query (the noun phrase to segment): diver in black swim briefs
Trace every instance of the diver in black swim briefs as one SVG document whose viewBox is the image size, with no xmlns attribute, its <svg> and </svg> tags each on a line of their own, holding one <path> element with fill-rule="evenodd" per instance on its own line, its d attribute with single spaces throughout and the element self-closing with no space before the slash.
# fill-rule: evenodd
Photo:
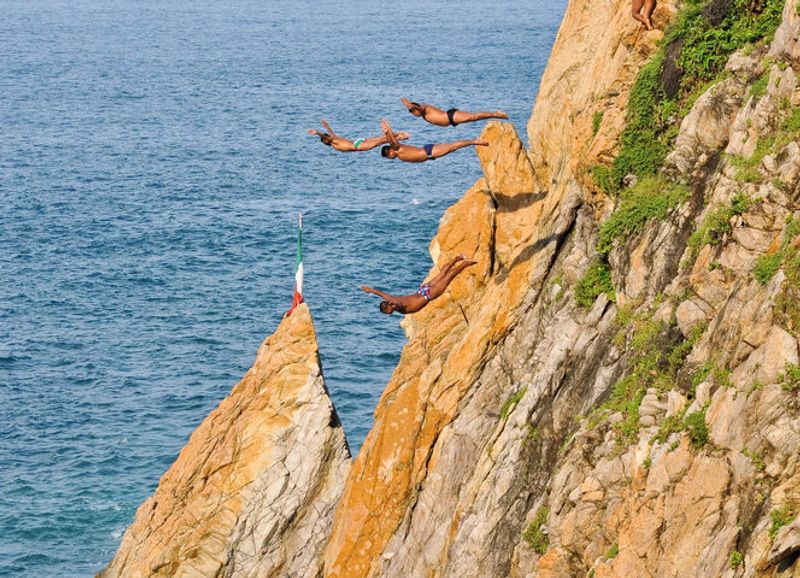
<svg viewBox="0 0 800 578">
<path fill-rule="evenodd" d="M 444 127 L 449 126 L 456 126 L 460 124 L 488 119 L 508 119 L 508 115 L 502 111 L 486 112 L 466 112 L 453 108 L 446 111 L 430 104 L 413 102 L 405 98 L 401 98 L 401 102 L 406 106 L 411 114 L 422 118 L 433 125 Z"/>
<path fill-rule="evenodd" d="M 470 146 L 488 146 L 488 142 L 477 140 L 463 140 L 445 144 L 427 144 L 423 147 L 412 146 L 400 143 L 395 134 L 386 120 L 381 120 L 381 126 L 385 135 L 390 144 L 381 148 L 381 156 L 392 159 L 396 158 L 402 161 L 418 163 L 439 158 L 459 149 Z"/>
</svg>

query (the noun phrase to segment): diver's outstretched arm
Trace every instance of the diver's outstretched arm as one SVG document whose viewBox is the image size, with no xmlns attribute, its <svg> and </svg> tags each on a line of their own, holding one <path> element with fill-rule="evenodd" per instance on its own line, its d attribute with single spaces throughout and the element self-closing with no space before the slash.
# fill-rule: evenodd
<svg viewBox="0 0 800 578">
<path fill-rule="evenodd" d="M 400 145 L 398 141 L 397 137 L 392 130 L 391 127 L 386 119 L 381 119 L 381 127 L 389 142 L 391 147 L 395 149 L 398 149 Z"/>
<path fill-rule="evenodd" d="M 420 111 L 421 116 L 423 116 L 423 118 L 426 113 L 429 105 L 413 102 L 408 99 L 404 97 L 400 99 L 404 106 L 411 112 L 415 108 Z"/>
<path fill-rule="evenodd" d="M 369 150 L 385 144 L 390 144 L 390 141 L 386 135 L 381 137 L 374 137 L 363 139 L 358 147 L 358 151 Z M 406 140 L 411 136 L 406 132 L 400 132 L 395 135 L 397 140 Z"/>
<path fill-rule="evenodd" d="M 338 136 L 333 130 L 324 118 L 321 122 L 326 131 L 333 137 L 338 137 Z"/>
<path fill-rule="evenodd" d="M 366 285 L 361 285 L 360 288 L 364 292 L 376 295 L 380 297 L 385 300 L 392 302 L 396 302 L 398 297 L 370 287 Z"/>
</svg>

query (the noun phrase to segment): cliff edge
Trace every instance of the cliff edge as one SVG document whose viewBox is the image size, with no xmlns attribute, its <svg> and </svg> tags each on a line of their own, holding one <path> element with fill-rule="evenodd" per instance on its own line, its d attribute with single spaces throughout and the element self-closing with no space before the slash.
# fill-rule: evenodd
<svg viewBox="0 0 800 578">
<path fill-rule="evenodd" d="M 141 505 L 112 562 L 98 575 L 105 578 L 152 576 L 206 576 L 313 577 L 319 573 L 321 548 L 327 537 L 334 506 L 339 497 L 351 462 L 344 434 L 324 384 L 313 323 L 307 305 L 300 305 L 260 347 L 253 366 L 225 400 L 198 426 L 172 466 L 161 479 L 154 495 Z"/>
<path fill-rule="evenodd" d="M 375 422 L 350 470 L 339 428 L 313 427 L 314 437 L 292 429 L 306 443 L 334 443 L 325 460 L 274 459 L 296 444 L 287 439 L 265 445 L 268 455 L 250 455 L 271 473 L 278 462 L 283 476 L 316 469 L 286 495 L 280 533 L 269 519 L 244 525 L 278 554 L 259 558 L 235 520 L 216 521 L 216 505 L 230 496 L 224 487 L 210 486 L 205 493 L 189 491 L 202 476 L 182 472 L 208 442 L 196 432 L 152 499 L 143 505 L 110 569 L 123 568 L 139 544 L 176 543 L 136 571 L 174 573 L 195 558 L 203 562 L 202 575 L 256 575 L 424 578 L 711 577 L 800 578 L 800 249 L 800 9 L 793 0 L 664 0 L 653 15 L 659 31 L 645 32 L 629 18 L 630 1 L 570 0 L 528 127 L 529 151 L 509 123 L 488 123 L 482 135 L 491 145 L 477 150 L 484 175 L 443 217 L 430 247 L 434 273 L 454 255 L 465 252 L 480 263 L 454 280 L 444 296 L 402 322 L 409 341 L 375 411 Z M 308 548 L 293 528 L 314 497 L 293 498 L 295 490 L 319 484 L 327 488 Z M 224 529 L 210 537 L 195 533 L 193 519 L 161 512 L 161 494 L 167 504 L 187 504 Z M 273 572 L 232 564 L 242 547 Z M 237 411 L 223 406 L 207 428 Z M 249 404 L 250 390 L 235 403 Z M 306 368 L 319 380 L 318 364 Z M 327 396 L 314 397 L 329 409 Z"/>
<path fill-rule="evenodd" d="M 659 3 L 654 22 L 666 32 L 643 32 L 629 17 L 630 2 L 593 3 L 571 0 L 555 45 L 528 128 L 530 150 L 526 150 L 509 124 L 489 123 L 482 136 L 492 144 L 478 152 L 485 175 L 444 216 L 429 250 L 436 265 L 463 251 L 481 264 L 457 280 L 443 298 L 404 322 L 409 341 L 375 412 L 375 423 L 352 467 L 324 554 L 326 577 L 461 577 L 800 576 L 800 512 L 798 311 L 795 302 L 800 293 L 800 105 L 798 45 L 800 14 L 795 2 L 714 0 Z"/>
<path fill-rule="evenodd" d="M 637 70 L 655 48 L 660 32 L 643 35 L 629 18 L 629 4 L 618 0 L 599 10 L 587 0 L 573 0 L 569 5 L 544 76 L 529 130 L 532 151 L 527 151 L 510 123 L 489 123 L 481 136 L 491 144 L 478 152 L 484 176 L 444 215 L 430 249 L 434 263 L 443 263 L 459 252 L 478 260 L 480 265 L 455 281 L 446 296 L 404 322 L 409 342 L 376 410 L 374 426 L 357 457 L 335 518 L 333 532 L 325 553 L 326 575 L 346 578 L 365 576 L 507 576 L 514 543 L 518 541 L 525 512 L 522 504 L 512 513 L 505 504 L 485 504 L 481 512 L 472 512 L 476 498 L 468 486 L 485 474 L 483 462 L 492 457 L 486 449 L 498 420 L 497 410 L 514 385 L 520 343 L 531 339 L 519 325 L 531 315 L 559 254 L 575 231 L 576 217 L 586 195 L 573 162 L 592 128 L 581 121 L 597 109 L 600 97 L 614 90 L 622 108 Z M 660 5 L 656 20 L 666 23 L 676 11 L 672 1 Z M 611 142 L 624 124 L 624 112 L 607 121 Z"/>
</svg>

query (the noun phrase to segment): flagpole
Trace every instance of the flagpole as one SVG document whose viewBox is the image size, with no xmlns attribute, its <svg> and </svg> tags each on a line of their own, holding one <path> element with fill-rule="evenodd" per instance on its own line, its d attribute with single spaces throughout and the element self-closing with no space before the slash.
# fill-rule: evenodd
<svg viewBox="0 0 800 578">
<path fill-rule="evenodd" d="M 297 235 L 296 258 L 295 283 L 294 294 L 291 308 L 287 313 L 289 316 L 299 304 L 304 302 L 303 291 L 303 287 L 304 271 L 302 255 L 302 212 L 298 210 L 298 230 Z"/>
</svg>

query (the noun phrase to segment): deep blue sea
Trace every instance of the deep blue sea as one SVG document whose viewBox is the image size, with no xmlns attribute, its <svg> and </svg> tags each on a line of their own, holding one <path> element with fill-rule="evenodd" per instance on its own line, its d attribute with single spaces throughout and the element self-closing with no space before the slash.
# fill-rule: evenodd
<svg viewBox="0 0 800 578">
<path fill-rule="evenodd" d="M 382 115 L 419 144 L 477 136 L 479 124 L 439 129 L 409 115 L 398 101 L 401 96 L 464 109 L 505 109 L 522 134 L 566 0 L 476 0 L 387 2 L 371 0 L 102 1 L 0 0 L 0 575 L 19 577 L 88 576 L 109 561 L 125 528 L 193 430 L 248 369 L 263 338 L 273 331 L 293 297 L 295 212 L 304 210 L 306 297 L 315 318 L 327 382 L 354 452 L 370 427 L 374 407 L 405 342 L 398 316 L 384 317 L 357 285 L 367 283 L 393 291 L 413 291 L 431 265 L 427 249 L 442 214 L 482 173 L 473 150 L 464 150 L 430 164 L 406 165 L 372 153 L 338 154 L 305 133 L 325 117 L 343 136 L 374 136 Z"/>
</svg>

